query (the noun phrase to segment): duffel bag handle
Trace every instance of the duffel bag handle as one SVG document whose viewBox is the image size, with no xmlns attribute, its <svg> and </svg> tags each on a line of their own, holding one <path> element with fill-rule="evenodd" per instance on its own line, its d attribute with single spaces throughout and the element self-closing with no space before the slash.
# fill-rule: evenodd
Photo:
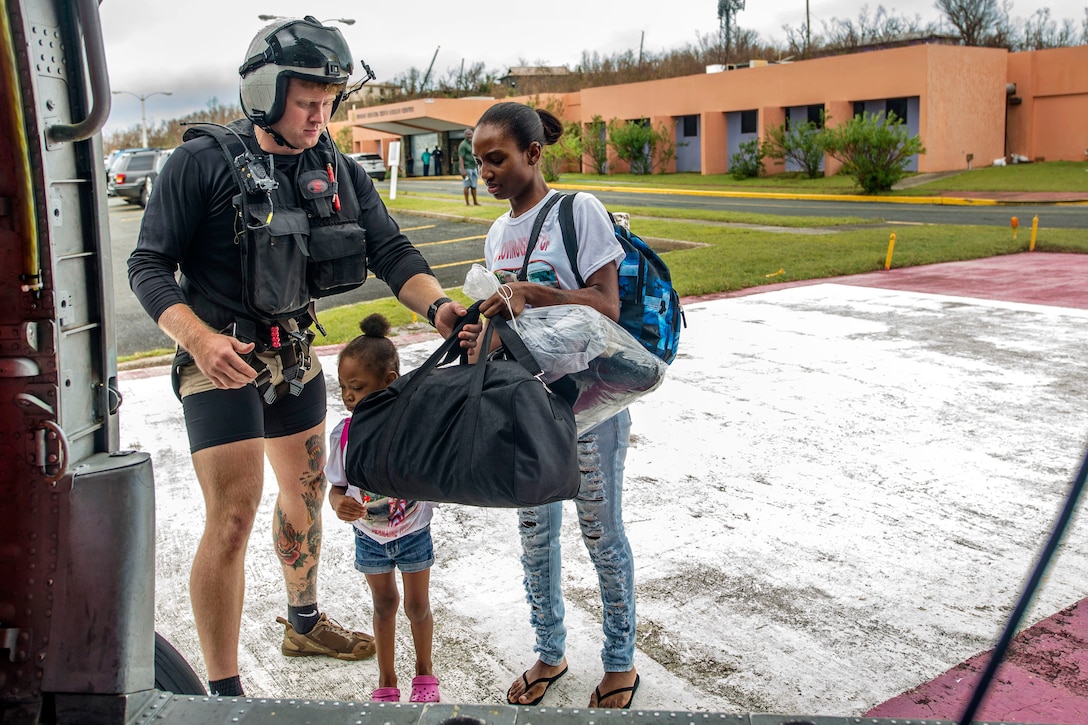
<svg viewBox="0 0 1088 725">
<path fill-rule="evenodd" d="M 467 363 L 467 353 L 462 351 L 460 347 L 458 334 L 465 325 L 477 323 L 480 317 L 479 301 L 468 308 L 466 315 L 459 319 L 452 332 L 422 365 L 412 374 L 409 382 L 401 393 L 401 397 L 407 398 L 416 390 L 429 373 L 437 367 L 447 364 L 460 356 L 462 364 Z"/>
<path fill-rule="evenodd" d="M 489 320 L 489 326 L 494 326 L 507 353 L 524 367 L 535 377 L 542 376 L 543 370 L 527 347 L 520 336 L 502 316 L 497 316 Z"/>
</svg>

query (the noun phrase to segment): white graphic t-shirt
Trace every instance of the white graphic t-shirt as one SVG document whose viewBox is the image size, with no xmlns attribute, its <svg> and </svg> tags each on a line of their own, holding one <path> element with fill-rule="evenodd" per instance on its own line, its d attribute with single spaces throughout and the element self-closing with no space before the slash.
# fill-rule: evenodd
<svg viewBox="0 0 1088 725">
<path fill-rule="evenodd" d="M 574 197 L 573 214 L 578 243 L 577 257 L 580 276 L 585 280 L 609 262 L 618 265 L 626 255 L 614 235 L 613 226 L 604 207 L 598 199 L 590 194 L 582 192 Z M 490 271 L 495 272 L 503 283 L 515 281 L 522 266 L 532 229 L 540 210 L 557 191 L 550 189 L 547 195 L 534 207 L 516 218 L 511 218 L 509 210 L 495 221 L 488 232 L 484 249 L 486 266 Z M 527 272 L 527 281 L 565 289 L 579 289 L 564 246 L 559 219 L 559 202 L 548 213 L 531 256 Z"/>
<path fill-rule="evenodd" d="M 335 426 L 330 435 L 329 452 L 324 475 L 332 486 L 347 487 L 347 494 L 366 506 L 367 514 L 351 523 L 359 530 L 379 543 L 384 544 L 420 530 L 429 525 L 436 503 L 391 498 L 363 490 L 349 483 L 344 470 L 344 431 L 350 422 L 350 417 L 342 420 Z"/>
</svg>

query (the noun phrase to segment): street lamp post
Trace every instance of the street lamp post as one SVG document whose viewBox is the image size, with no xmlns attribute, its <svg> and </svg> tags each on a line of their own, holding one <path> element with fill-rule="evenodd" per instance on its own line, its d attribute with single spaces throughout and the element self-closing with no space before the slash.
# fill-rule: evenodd
<svg viewBox="0 0 1088 725">
<path fill-rule="evenodd" d="M 338 22 L 348 26 L 352 25 L 356 22 L 355 19 L 347 18 L 333 18 L 329 19 L 321 20 L 322 23 L 333 22 Z M 261 14 L 257 16 L 259 20 L 267 22 L 282 19 L 290 19 L 284 16 L 265 14 Z"/>
<path fill-rule="evenodd" d="M 142 95 L 132 92 L 120 90 L 111 91 L 114 95 L 121 94 L 131 95 L 139 99 L 141 111 L 141 146 L 146 148 L 148 145 L 148 138 L 146 117 L 145 104 L 145 100 L 155 95 L 161 95 L 170 96 L 173 92 L 157 91 Z"/>
</svg>

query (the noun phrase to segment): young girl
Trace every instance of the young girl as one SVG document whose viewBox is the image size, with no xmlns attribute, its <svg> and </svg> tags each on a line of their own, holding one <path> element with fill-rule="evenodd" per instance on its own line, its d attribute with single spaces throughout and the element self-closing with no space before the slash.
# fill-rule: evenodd
<svg viewBox="0 0 1088 725">
<path fill-rule="evenodd" d="M 549 209 L 529 261 L 526 282 L 517 282 L 535 220 L 555 193 L 548 187 L 539 168 L 545 146 L 555 143 L 562 133 L 562 124 L 552 113 L 517 103 L 503 102 L 489 108 L 477 123 L 472 143 L 481 178 L 494 198 L 509 200 L 511 210 L 493 223 L 485 242 L 485 264 L 505 282 L 503 290 L 480 304 L 484 316 L 519 314 L 528 305 L 587 304 L 614 320 L 619 316 L 617 268 L 625 253 L 614 237 L 613 226 L 602 204 L 590 194 L 577 193 L 572 207 L 579 246 L 577 257 L 578 271 L 587 284 L 580 289 L 564 248 L 557 207 Z M 635 632 L 634 570 L 631 549 L 623 527 L 621 501 L 623 470 L 630 430 L 630 418 L 626 409 L 591 429 L 578 440 L 583 482 L 575 501 L 582 537 L 597 572 L 603 607 L 604 646 L 602 653 L 604 675 L 589 699 L 589 707 L 630 708 L 640 680 L 634 666 Z M 518 705 L 538 705 L 551 685 L 567 672 L 560 553 L 561 501 L 519 511 L 523 567 L 538 660 L 509 686 L 506 701 Z"/>
<path fill-rule="evenodd" d="M 434 560 L 429 526 L 435 504 L 387 498 L 360 489 L 348 483 L 344 471 L 344 452 L 351 418 L 349 414 L 331 432 L 326 476 L 330 484 L 329 502 L 340 520 L 353 523 L 356 537 L 356 568 L 365 574 L 373 599 L 375 640 L 379 674 L 378 688 L 372 693 L 372 701 L 400 702 L 400 694 L 394 663 L 394 645 L 396 617 L 400 597 L 394 570 L 400 568 L 404 589 L 404 610 L 410 622 L 416 657 L 415 673 L 409 702 L 439 702 L 438 679 L 433 675 L 432 652 L 433 620 L 429 600 L 429 569 Z M 366 395 L 386 387 L 399 377 L 399 355 L 388 335 L 390 324 L 381 314 L 372 314 L 359 324 L 363 334 L 350 341 L 340 353 L 338 364 L 339 385 L 343 402 L 350 414 Z"/>
</svg>

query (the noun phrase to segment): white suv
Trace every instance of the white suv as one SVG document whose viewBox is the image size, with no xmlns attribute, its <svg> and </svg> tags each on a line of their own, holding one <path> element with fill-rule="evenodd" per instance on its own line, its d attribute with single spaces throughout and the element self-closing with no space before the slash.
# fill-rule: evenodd
<svg viewBox="0 0 1088 725">
<path fill-rule="evenodd" d="M 379 181 L 384 181 L 386 174 L 386 168 L 383 159 L 379 154 L 371 153 L 353 153 L 346 156 L 355 161 L 373 178 Z"/>
</svg>

